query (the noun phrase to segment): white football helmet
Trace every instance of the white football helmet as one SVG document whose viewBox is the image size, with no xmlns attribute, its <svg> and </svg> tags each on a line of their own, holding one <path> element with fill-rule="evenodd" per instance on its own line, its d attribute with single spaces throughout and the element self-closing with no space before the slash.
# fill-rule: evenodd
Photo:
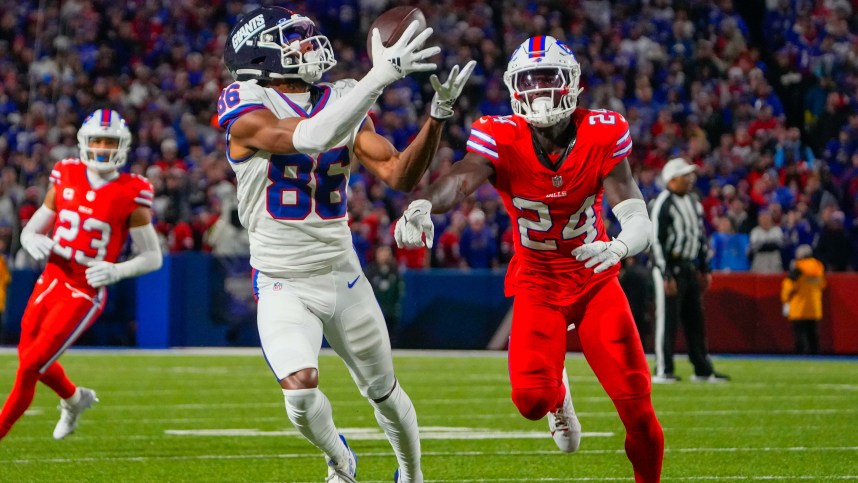
<svg viewBox="0 0 858 483">
<path fill-rule="evenodd" d="M 127 159 L 127 154 L 131 144 L 132 136 L 123 118 L 116 111 L 105 109 L 99 109 L 88 116 L 84 121 L 77 134 L 81 160 L 89 167 L 97 171 L 105 172 L 117 169 L 124 165 Z M 90 148 L 90 142 L 97 138 L 114 138 L 118 140 L 118 147 L 114 149 Z"/>
<path fill-rule="evenodd" d="M 511 107 L 515 113 L 525 118 L 531 125 L 542 128 L 552 126 L 571 114 L 576 109 L 578 96 L 583 89 L 579 87 L 581 68 L 570 48 L 565 44 L 550 36 L 537 36 L 524 41 L 513 53 L 504 76 L 504 81 L 511 94 Z"/>
</svg>

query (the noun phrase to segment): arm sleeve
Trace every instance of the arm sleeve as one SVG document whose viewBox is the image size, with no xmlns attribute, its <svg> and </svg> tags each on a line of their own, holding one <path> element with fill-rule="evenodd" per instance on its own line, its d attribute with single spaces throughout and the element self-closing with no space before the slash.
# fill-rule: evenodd
<svg viewBox="0 0 858 483">
<path fill-rule="evenodd" d="M 23 244 L 27 237 L 36 234 L 45 235 L 49 233 L 53 227 L 56 216 L 56 212 L 52 210 L 44 205 L 42 205 L 32 216 L 22 230 L 21 234 L 22 242 Z"/>
<path fill-rule="evenodd" d="M 158 239 L 154 227 L 151 223 L 142 226 L 131 228 L 129 231 L 132 241 L 133 248 L 138 252 L 137 255 L 125 262 L 117 263 L 116 266 L 121 278 L 127 278 L 134 277 L 157 270 L 162 266 L 162 256 Z"/>
<path fill-rule="evenodd" d="M 614 214 L 620 222 L 621 231 L 615 238 L 625 244 L 628 250 L 626 257 L 631 257 L 645 250 L 650 246 L 653 233 L 652 223 L 648 215 L 645 202 L 641 199 L 627 199 L 614 206 L 612 210 Z"/>
<path fill-rule="evenodd" d="M 382 92 L 384 84 L 370 71 L 365 77 L 356 83 L 352 89 L 313 116 L 298 123 L 293 134 L 293 145 L 298 152 L 306 154 L 313 154 L 326 151 L 338 145 L 359 126 Z"/>
</svg>

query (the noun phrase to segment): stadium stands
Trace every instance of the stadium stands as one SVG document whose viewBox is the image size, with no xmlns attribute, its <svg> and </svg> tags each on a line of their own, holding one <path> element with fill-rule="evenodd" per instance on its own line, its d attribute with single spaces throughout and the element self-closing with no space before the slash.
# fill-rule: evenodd
<svg viewBox="0 0 858 483">
<path fill-rule="evenodd" d="M 646 196 L 651 199 L 661 189 L 656 174 L 667 159 L 681 154 L 699 165 L 699 184 L 711 230 L 721 225 L 719 246 L 737 246 L 728 239 L 751 232 L 760 210 L 766 210 L 785 233 L 784 258 L 787 263 L 795 245 L 811 242 L 832 270 L 853 270 L 858 264 L 858 83 L 858 4 L 844 0 L 741 2 L 669 2 L 545 1 L 517 2 L 416 1 L 436 31 L 433 41 L 443 47 L 442 69 L 474 58 L 480 62 L 426 180 L 434 179 L 462 155 L 470 121 L 482 114 L 509 114 L 507 94 L 501 80 L 510 48 L 532 34 L 550 34 L 569 43 L 584 69 L 582 106 L 617 110 L 628 118 L 636 146 L 629 160 Z M 44 196 L 52 163 L 77 153 L 75 132 L 84 115 L 99 107 L 112 107 L 129 120 L 135 137 L 128 169 L 148 176 L 156 187 L 155 214 L 167 251 L 212 250 L 207 234 L 220 217 L 229 217 L 234 193 L 232 173 L 224 156 L 224 135 L 212 122 L 218 92 L 232 81 L 222 65 L 221 48 L 231 25 L 252 3 L 219 0 L 196 2 L 75 0 L 63 2 L 14 2 L 0 13 L 0 236 L 15 267 L 26 267 L 31 263 L 18 247 L 17 234 Z M 370 66 L 362 47 L 370 20 L 396 2 L 345 0 L 291 2 L 289 6 L 314 18 L 331 40 L 339 62 L 332 72 L 333 78 L 360 77 Z M 388 190 L 365 172 L 353 173 L 349 213 L 356 245 L 370 258 L 373 245 L 392 242 L 390 226 L 410 197 Z M 448 234 L 433 254 L 403 252 L 398 255 L 403 267 L 450 266 L 450 257 L 438 257 L 438 250 L 457 244 L 462 226 L 451 221 L 480 208 L 498 245 L 493 266 L 502 266 L 508 258 L 511 233 L 507 217 L 489 186 L 454 212 L 436 221 L 436 234 Z M 414 77 L 388 88 L 373 114 L 378 130 L 402 147 L 419 127 L 431 92 L 425 77 Z"/>
</svg>

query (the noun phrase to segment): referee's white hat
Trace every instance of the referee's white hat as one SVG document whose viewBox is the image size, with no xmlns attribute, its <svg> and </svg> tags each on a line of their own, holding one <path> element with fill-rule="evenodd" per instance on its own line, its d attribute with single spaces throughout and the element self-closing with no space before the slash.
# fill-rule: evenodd
<svg viewBox="0 0 858 483">
<path fill-rule="evenodd" d="M 667 183 L 674 178 L 688 174 L 696 171 L 697 167 L 696 165 L 688 163 L 684 158 L 675 158 L 668 161 L 664 166 L 661 173 L 662 179 L 665 183 Z"/>
</svg>

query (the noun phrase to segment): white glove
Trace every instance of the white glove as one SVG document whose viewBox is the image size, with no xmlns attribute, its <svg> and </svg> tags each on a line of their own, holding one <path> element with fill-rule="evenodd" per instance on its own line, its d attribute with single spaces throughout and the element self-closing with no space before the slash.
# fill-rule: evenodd
<svg viewBox="0 0 858 483">
<path fill-rule="evenodd" d="M 431 105 L 430 113 L 431 117 L 438 119 L 448 119 L 454 115 L 453 105 L 462 92 L 463 88 L 476 65 L 476 61 L 472 60 L 466 64 L 460 73 L 458 64 L 452 68 L 447 81 L 442 84 L 435 73 L 430 78 L 430 82 L 435 92 Z"/>
<path fill-rule="evenodd" d="M 94 288 L 98 288 L 118 282 L 121 278 L 119 271 L 114 263 L 103 261 L 99 261 L 91 264 L 85 273 L 88 284 Z"/>
<path fill-rule="evenodd" d="M 47 258 L 50 254 L 55 243 L 53 239 L 45 235 L 41 234 L 22 231 L 20 240 L 23 247 L 36 261 L 41 261 Z"/>
<path fill-rule="evenodd" d="M 394 45 L 385 48 L 382 43 L 378 29 L 372 29 L 372 51 L 373 67 L 367 75 L 372 78 L 384 87 L 414 72 L 423 71 L 431 71 L 437 68 L 437 64 L 422 62 L 441 52 L 440 47 L 432 47 L 420 50 L 427 39 L 431 36 L 433 29 L 427 28 L 415 36 L 420 23 L 413 21 Z"/>
<path fill-rule="evenodd" d="M 624 257 L 628 254 L 628 247 L 622 242 L 616 239 L 610 242 L 598 241 L 580 246 L 573 250 L 571 253 L 578 261 L 586 261 L 585 268 L 591 268 L 595 266 L 594 273 L 600 273 L 617 264 Z"/>
<path fill-rule="evenodd" d="M 405 211 L 402 216 L 397 222 L 394 231 L 394 237 L 398 247 L 414 248 L 424 246 L 423 236 L 425 233 L 425 246 L 431 249 L 433 245 L 434 231 L 434 225 L 431 219 L 431 212 L 432 204 L 427 200 L 414 200 Z"/>
</svg>

